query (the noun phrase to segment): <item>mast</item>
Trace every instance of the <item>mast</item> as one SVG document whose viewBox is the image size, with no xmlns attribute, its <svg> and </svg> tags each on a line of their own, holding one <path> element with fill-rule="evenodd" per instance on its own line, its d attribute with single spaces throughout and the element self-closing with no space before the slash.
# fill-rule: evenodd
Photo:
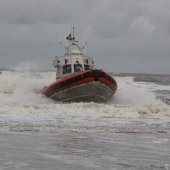
<svg viewBox="0 0 170 170">
<path fill-rule="evenodd" d="M 73 40 L 72 38 L 74 44 L 75 41 L 75 37 L 74 32 L 75 26 L 72 26 L 73 32 Z"/>
<path fill-rule="evenodd" d="M 72 27 L 72 34 L 69 34 L 66 39 L 68 40 L 68 45 L 65 45 L 66 53 L 67 54 L 69 54 L 70 48 L 72 46 L 76 46 L 80 52 L 83 50 L 84 50 L 84 46 L 82 47 L 80 46 L 79 41 L 75 39 L 75 28 L 77 27 L 73 26 Z"/>
</svg>

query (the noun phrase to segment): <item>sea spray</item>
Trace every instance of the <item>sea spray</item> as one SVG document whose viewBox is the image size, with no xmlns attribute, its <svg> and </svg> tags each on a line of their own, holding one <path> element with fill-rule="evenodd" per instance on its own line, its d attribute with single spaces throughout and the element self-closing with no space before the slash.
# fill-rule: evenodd
<svg viewBox="0 0 170 170">
<path fill-rule="evenodd" d="M 157 98 L 155 93 L 155 89 L 169 88 L 170 87 L 146 82 L 134 82 L 134 77 L 116 77 L 116 81 L 118 82 L 118 90 L 115 96 L 107 103 L 64 103 L 56 102 L 40 94 L 36 94 L 38 90 L 55 80 L 55 72 L 31 72 L 33 71 L 17 72 L 6 71 L 1 74 L 0 79 L 0 122 L 1 130 L 14 131 L 48 131 L 53 132 L 65 130 L 84 131 L 98 132 L 103 131 L 128 133 L 133 132 L 137 133 L 170 132 L 170 127 L 169 123 L 170 115 L 170 107 Z"/>
</svg>

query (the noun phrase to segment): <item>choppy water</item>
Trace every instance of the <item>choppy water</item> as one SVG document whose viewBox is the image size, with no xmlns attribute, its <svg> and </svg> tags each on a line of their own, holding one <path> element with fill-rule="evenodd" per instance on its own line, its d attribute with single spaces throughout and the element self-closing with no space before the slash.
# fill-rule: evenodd
<svg viewBox="0 0 170 170">
<path fill-rule="evenodd" d="M 0 165 L 0 169 L 73 169 L 142 169 L 169 169 L 168 164 L 170 164 L 170 86 L 170 76 L 166 75 L 154 75 L 120 74 L 115 76 L 118 86 L 118 90 L 114 97 L 109 102 L 104 104 L 88 103 L 57 103 L 49 99 L 42 95 L 35 93 L 44 86 L 54 81 L 55 76 L 55 72 L 21 72 L 3 71 L 0 75 Z"/>
</svg>

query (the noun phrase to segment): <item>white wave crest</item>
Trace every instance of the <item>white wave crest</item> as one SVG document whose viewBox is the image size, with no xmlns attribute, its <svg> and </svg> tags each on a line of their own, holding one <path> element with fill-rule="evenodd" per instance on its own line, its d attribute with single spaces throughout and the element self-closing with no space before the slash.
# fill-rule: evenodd
<svg viewBox="0 0 170 170">
<path fill-rule="evenodd" d="M 55 72 L 3 72 L 0 76 L 0 114 L 6 113 L 15 115 L 19 114 L 31 115 L 29 114 L 46 115 L 62 116 L 64 115 L 73 117 L 75 116 L 84 117 L 99 118 L 104 116 L 109 117 L 127 117 L 154 116 L 152 117 L 170 116 L 170 107 L 166 105 L 161 101 L 157 99 L 146 83 L 139 83 L 133 81 L 133 77 L 115 77 L 118 84 L 118 90 L 113 98 L 109 102 L 104 104 L 88 103 L 70 103 L 65 104 L 57 103 L 42 95 L 35 93 L 39 90 L 44 86 L 54 81 L 55 76 Z"/>
</svg>

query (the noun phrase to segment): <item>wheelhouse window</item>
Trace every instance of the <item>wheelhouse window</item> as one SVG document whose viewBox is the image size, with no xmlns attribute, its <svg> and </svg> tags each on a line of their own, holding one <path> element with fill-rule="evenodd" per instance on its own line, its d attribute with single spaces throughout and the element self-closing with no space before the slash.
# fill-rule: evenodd
<svg viewBox="0 0 170 170">
<path fill-rule="evenodd" d="M 89 70 L 90 69 L 90 65 L 86 64 L 85 63 L 84 68 L 85 70 Z"/>
<path fill-rule="evenodd" d="M 67 74 L 72 72 L 71 65 L 71 64 L 67 65 L 64 65 L 63 68 L 63 74 Z"/>
<path fill-rule="evenodd" d="M 57 69 L 57 75 L 60 75 L 61 74 L 61 70 L 62 70 L 60 66 L 58 66 Z"/>
<path fill-rule="evenodd" d="M 83 71 L 82 65 L 80 64 L 74 64 L 74 72 L 79 72 Z"/>
</svg>

